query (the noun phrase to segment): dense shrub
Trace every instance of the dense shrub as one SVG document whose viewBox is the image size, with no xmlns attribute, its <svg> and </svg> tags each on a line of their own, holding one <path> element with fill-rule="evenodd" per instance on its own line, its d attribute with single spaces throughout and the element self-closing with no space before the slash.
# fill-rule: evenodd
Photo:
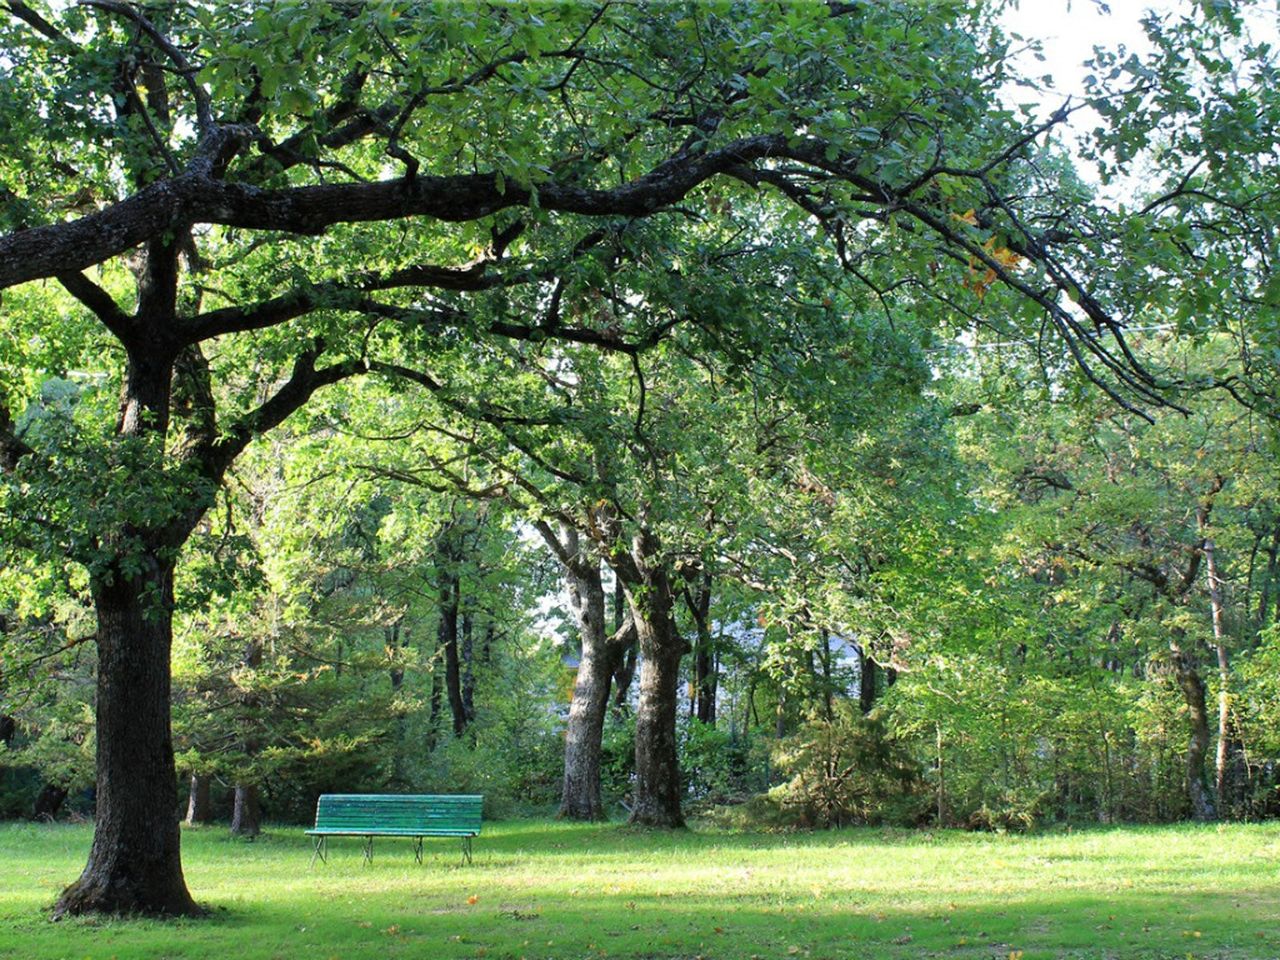
<svg viewBox="0 0 1280 960">
<path fill-rule="evenodd" d="M 778 774 L 789 779 L 770 793 L 770 798 L 780 807 L 791 811 L 801 826 L 835 827 L 858 823 L 914 823 L 923 817 L 928 804 L 919 766 L 904 744 L 894 737 L 878 718 L 861 716 L 856 704 L 849 702 L 835 703 L 831 716 L 810 720 L 794 735 L 777 742 L 774 759 Z"/>
</svg>

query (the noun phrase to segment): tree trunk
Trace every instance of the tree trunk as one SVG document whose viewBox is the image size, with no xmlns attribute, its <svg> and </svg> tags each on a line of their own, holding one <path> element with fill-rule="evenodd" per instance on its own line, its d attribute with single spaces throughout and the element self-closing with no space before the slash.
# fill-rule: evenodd
<svg viewBox="0 0 1280 960">
<path fill-rule="evenodd" d="M 443 706 L 443 680 L 439 668 L 438 657 L 431 676 L 431 686 L 429 702 L 429 715 L 426 742 L 427 751 L 432 752 L 438 746 Z"/>
<path fill-rule="evenodd" d="M 1193 818 L 1200 821 L 1213 821 L 1217 816 L 1214 801 L 1205 781 L 1205 767 L 1211 739 L 1206 700 L 1206 688 L 1192 657 L 1174 644 L 1173 648 L 1177 680 L 1187 707 L 1191 733 L 1185 753 L 1185 785 Z"/>
<path fill-rule="evenodd" d="M 206 775 L 191 773 L 186 823 L 190 825 L 202 824 L 211 822 L 213 818 L 212 811 L 210 778 Z"/>
<path fill-rule="evenodd" d="M 877 681 L 878 665 L 870 654 L 868 647 L 864 644 L 859 644 L 859 703 L 861 711 L 865 716 L 873 709 L 877 694 Z"/>
<path fill-rule="evenodd" d="M 458 638 L 459 614 L 458 577 L 450 572 L 443 579 L 442 584 L 440 618 L 438 631 L 439 643 L 445 653 L 445 687 L 451 714 L 454 736 L 461 736 L 467 725 L 466 709 L 462 694 Z"/>
<path fill-rule="evenodd" d="M 710 630 L 709 618 L 712 595 L 712 578 L 710 573 L 704 570 L 699 577 L 696 591 L 691 593 L 686 590 L 686 602 L 694 621 L 696 632 L 696 643 L 694 653 L 694 716 L 703 723 L 714 725 L 716 718 L 716 706 L 718 679 L 715 668 L 714 643 Z"/>
<path fill-rule="evenodd" d="M 634 628 L 630 620 L 619 622 L 615 612 L 616 630 L 607 634 L 605 596 L 598 558 L 579 552 L 576 532 L 565 530 L 566 555 L 573 561 L 565 566 L 565 578 L 569 602 L 579 629 L 581 652 L 566 733 L 565 766 L 560 817 L 579 820 L 604 820 L 606 816 L 601 795 L 601 743 L 612 677 L 627 648 L 634 645 Z"/>
<path fill-rule="evenodd" d="M 1271 542 L 1267 550 L 1268 561 L 1262 589 L 1260 594 L 1257 618 L 1260 628 L 1266 628 L 1273 622 L 1269 616 L 1271 605 L 1272 592 L 1277 588 L 1277 581 L 1280 576 L 1280 525 L 1277 525 L 1273 533 Z M 1280 622 L 1280 599 L 1278 597 L 1276 607 L 1277 611 L 1276 620 Z"/>
<path fill-rule="evenodd" d="M 650 566 L 652 561 L 643 559 L 644 576 L 640 583 L 625 583 L 628 601 L 636 627 L 641 665 L 640 694 L 637 714 L 635 755 L 636 789 L 630 822 L 637 825 L 676 828 L 684 826 L 681 804 L 681 783 L 676 740 L 676 719 L 679 701 L 680 665 L 685 646 L 672 621 L 672 592 L 669 578 L 663 569 Z"/>
<path fill-rule="evenodd" d="M 250 838 L 258 836 L 260 832 L 261 820 L 261 813 L 258 795 L 258 787 L 254 784 L 241 783 L 235 785 L 234 792 L 233 812 L 230 830 L 233 835 Z"/>
<path fill-rule="evenodd" d="M 631 686 L 634 679 L 637 663 L 638 647 L 633 630 L 626 644 L 618 651 L 613 674 L 613 686 L 614 690 L 612 708 L 615 716 L 622 716 L 628 711 Z M 613 597 L 613 626 L 615 633 L 620 631 L 626 617 L 626 601 L 625 592 L 620 578 L 615 577 Z"/>
<path fill-rule="evenodd" d="M 564 529 L 562 548 L 566 594 L 578 628 L 581 651 L 566 731 L 562 797 L 558 816 L 569 819 L 592 821 L 606 819 L 601 795 L 600 774 L 602 732 L 607 708 L 613 662 L 606 637 L 604 592 L 598 560 L 581 552 L 576 531 Z"/>
<path fill-rule="evenodd" d="M 474 664 L 474 644 L 473 640 L 474 620 L 471 610 L 467 608 L 462 615 L 462 627 L 461 662 L 462 666 L 461 689 L 462 701 L 465 719 L 468 724 L 475 721 L 474 694 L 475 685 Z"/>
<path fill-rule="evenodd" d="M 635 677 L 638 661 L 638 644 L 634 639 L 620 653 L 613 675 L 614 694 L 612 700 L 612 706 L 615 716 L 621 716 L 629 713 L 630 690 Z"/>
<path fill-rule="evenodd" d="M 607 646 L 601 643 L 591 648 L 584 647 L 576 677 L 566 732 L 562 796 L 558 817 L 584 821 L 597 821 L 606 819 L 601 790 L 602 733 L 609 700 L 612 664 Z"/>
<path fill-rule="evenodd" d="M 200 914 L 187 889 L 181 868 L 177 784 L 170 728 L 170 655 L 173 605 L 172 566 L 148 550 L 141 559 L 146 568 L 142 575 L 129 579 L 117 571 L 113 581 L 93 585 L 98 627 L 98 669 L 96 699 L 96 822 L 92 849 L 81 877 L 64 891 L 54 908 L 55 917 L 91 912 L 170 914 Z"/>
<path fill-rule="evenodd" d="M 67 789 L 57 784 L 47 782 L 42 788 L 35 801 L 33 808 L 32 817 L 33 821 L 51 822 L 55 820 L 65 801 L 68 794 Z"/>
<path fill-rule="evenodd" d="M 1219 677 L 1217 745 L 1215 759 L 1215 791 L 1218 816 L 1225 817 L 1230 816 L 1239 791 L 1238 772 L 1241 747 L 1231 720 L 1231 671 L 1224 624 L 1224 605 L 1213 540 L 1208 538 L 1204 544 L 1215 648 Z"/>
</svg>

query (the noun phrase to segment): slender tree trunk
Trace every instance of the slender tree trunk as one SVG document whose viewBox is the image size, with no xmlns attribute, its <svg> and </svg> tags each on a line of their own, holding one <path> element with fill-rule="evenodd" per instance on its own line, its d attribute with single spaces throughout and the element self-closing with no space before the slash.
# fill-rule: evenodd
<svg viewBox="0 0 1280 960">
<path fill-rule="evenodd" d="M 832 656 L 829 631 L 824 627 L 820 634 L 821 644 L 820 656 L 822 673 L 822 693 L 825 719 L 829 722 L 834 721 L 834 687 L 832 673 Z"/>
<path fill-rule="evenodd" d="M 694 653 L 694 716 L 703 723 L 714 725 L 716 718 L 716 703 L 718 680 L 715 669 L 714 642 L 710 630 L 710 607 L 712 596 L 712 578 L 710 572 L 703 570 L 699 576 L 696 591 L 690 594 L 686 589 L 686 601 L 695 624 L 696 642 Z"/>
<path fill-rule="evenodd" d="M 946 797 L 944 743 L 942 729 L 940 724 L 935 724 L 937 784 L 936 797 L 936 812 L 937 824 L 939 828 L 946 827 Z"/>
<path fill-rule="evenodd" d="M 1271 598 L 1277 587 L 1277 580 L 1280 575 L 1280 525 L 1276 525 L 1271 542 L 1267 550 L 1268 561 L 1262 589 L 1260 594 L 1257 620 L 1260 627 L 1264 628 L 1270 625 L 1272 621 L 1269 616 L 1271 605 Z M 1276 620 L 1280 620 L 1280 599 L 1278 599 Z"/>
<path fill-rule="evenodd" d="M 408 638 L 402 618 L 384 628 L 385 646 L 392 664 L 389 673 L 389 682 L 393 697 L 397 697 L 402 688 L 405 674 L 401 658 L 401 653 Z M 403 763 L 406 723 L 404 716 L 398 716 L 394 722 L 394 744 L 392 758 L 391 783 L 403 784 Z"/>
<path fill-rule="evenodd" d="M 1228 817 L 1235 793 L 1234 772 L 1236 766 L 1233 754 L 1240 752 L 1231 720 L 1231 677 L 1229 651 L 1227 647 L 1224 623 L 1224 606 L 1213 539 L 1206 539 L 1204 547 L 1212 617 L 1215 650 L 1219 676 L 1217 743 L 1215 761 L 1215 790 L 1218 816 Z"/>
<path fill-rule="evenodd" d="M 873 709 L 877 694 L 877 681 L 878 665 L 871 655 L 865 644 L 859 644 L 859 703 L 861 711 L 864 715 L 869 713 Z"/>
<path fill-rule="evenodd" d="M 474 645 L 473 641 L 474 619 L 470 609 L 465 609 L 462 616 L 461 642 L 461 662 L 462 670 L 461 689 L 462 701 L 465 719 L 468 724 L 474 722 L 475 717 L 474 694 L 475 685 L 474 664 Z"/>
<path fill-rule="evenodd" d="M 613 677 L 614 692 L 612 700 L 614 714 L 620 716 L 630 712 L 630 692 L 636 674 L 638 663 L 638 643 L 634 640 L 622 650 Z"/>
<path fill-rule="evenodd" d="M 638 646 L 634 631 L 628 633 L 629 640 L 618 652 L 617 660 L 613 673 L 613 703 L 612 708 L 615 716 L 621 716 L 628 712 L 630 692 L 637 666 Z M 624 588 L 620 578 L 615 577 L 613 600 L 613 625 L 615 633 L 620 631 L 626 617 L 627 607 Z"/>
<path fill-rule="evenodd" d="M 451 715 L 454 735 L 461 736 L 467 726 L 467 716 L 462 694 L 458 639 L 459 615 L 459 584 L 456 574 L 449 573 L 443 579 L 439 627 L 439 642 L 445 654 L 445 688 Z"/>
<path fill-rule="evenodd" d="M 241 783 L 235 786 L 234 791 L 233 812 L 230 830 L 233 835 L 250 838 L 258 836 L 260 832 L 261 814 L 257 784 Z"/>
<path fill-rule="evenodd" d="M 438 656 L 432 673 L 429 706 L 428 728 L 426 740 L 427 751 L 431 752 L 435 750 L 438 744 L 441 725 L 443 706 L 443 679 L 439 669 L 439 663 Z"/>
<path fill-rule="evenodd" d="M 384 628 L 385 645 L 388 653 L 392 660 L 392 665 L 389 671 L 389 679 L 392 693 L 398 693 L 403 686 L 404 670 L 400 659 L 401 645 L 401 635 L 403 620 L 398 620 L 394 623 Z"/>
<path fill-rule="evenodd" d="M 54 916 L 92 912 L 195 914 L 201 912 L 189 895 L 181 868 L 176 774 L 170 729 L 170 659 L 173 601 L 171 564 L 150 551 L 142 559 L 144 573 L 130 578 L 118 573 L 112 582 L 93 585 L 98 627 L 98 669 L 96 699 L 96 769 L 97 813 L 93 844 L 82 876 L 64 891 L 54 909 Z"/>
<path fill-rule="evenodd" d="M 212 821 L 211 785 L 209 776 L 192 773 L 190 777 L 188 805 L 185 822 L 189 825 L 203 824 Z"/>
<path fill-rule="evenodd" d="M 1211 739 L 1206 698 L 1206 687 L 1192 656 L 1182 650 L 1177 642 L 1172 645 L 1177 680 L 1187 707 L 1191 731 L 1185 754 L 1185 786 L 1193 818 L 1200 821 L 1213 821 L 1217 816 L 1214 801 L 1205 781 L 1205 767 Z"/>
</svg>

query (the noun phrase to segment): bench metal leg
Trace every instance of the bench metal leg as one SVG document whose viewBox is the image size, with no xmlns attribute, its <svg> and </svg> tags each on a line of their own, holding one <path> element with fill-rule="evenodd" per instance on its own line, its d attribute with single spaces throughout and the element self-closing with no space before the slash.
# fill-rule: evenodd
<svg viewBox="0 0 1280 960">
<path fill-rule="evenodd" d="M 472 862 L 472 838 L 468 836 L 462 838 L 462 850 L 463 862 L 470 865 Z"/>
<path fill-rule="evenodd" d="M 363 850 L 364 858 L 364 864 L 371 864 L 372 860 L 373 837 L 371 835 L 366 837 Z"/>
<path fill-rule="evenodd" d="M 318 857 L 322 862 L 327 863 L 326 837 L 322 835 L 314 837 L 314 843 L 312 856 L 310 862 L 309 867 L 313 867 Z"/>
<path fill-rule="evenodd" d="M 417 864 L 423 864 L 423 837 L 415 837 L 414 851 L 415 859 Z"/>
</svg>

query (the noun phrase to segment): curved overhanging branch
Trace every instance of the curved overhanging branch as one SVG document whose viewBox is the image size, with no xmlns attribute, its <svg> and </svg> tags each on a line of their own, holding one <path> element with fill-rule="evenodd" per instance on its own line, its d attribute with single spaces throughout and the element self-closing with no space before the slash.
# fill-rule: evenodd
<svg viewBox="0 0 1280 960">
<path fill-rule="evenodd" d="M 234 460 L 256 436 L 271 430 L 304 405 L 318 389 L 367 372 L 371 367 L 364 359 L 354 359 L 337 362 L 324 367 L 317 367 L 316 362 L 323 351 L 323 343 L 319 343 L 297 357 L 290 377 L 265 401 L 230 424 L 216 440 L 199 448 L 194 454 L 207 476 L 215 480 L 220 478 Z"/>
<path fill-rule="evenodd" d="M 209 162 L 193 162 L 187 173 L 155 183 L 123 201 L 75 221 L 21 230 L 0 239 L 0 288 L 44 276 L 64 274 L 118 254 L 161 233 L 203 223 L 308 235 L 341 223 L 384 222 L 424 216 L 446 222 L 474 221 L 508 208 L 529 207 L 590 217 L 645 217 L 675 204 L 698 186 L 721 175 L 751 184 L 768 184 L 829 228 L 850 212 L 822 201 L 773 164 L 782 158 L 800 166 L 797 176 L 833 178 L 857 189 L 858 216 L 881 220 L 904 216 L 949 248 L 987 266 L 1003 285 L 1042 307 L 1087 377 L 1124 406 L 1141 413 L 1120 395 L 1132 392 L 1144 403 L 1176 407 L 1124 343 L 1123 328 L 1070 274 L 1042 238 L 1013 221 L 1025 236 L 1016 244 L 1018 252 L 1041 265 L 1058 291 L 1074 292 L 1089 320 L 1118 340 L 1114 352 L 1096 336 L 1088 335 L 1053 294 L 1034 289 L 917 195 L 919 178 L 897 188 L 860 172 L 861 158 L 820 137 L 762 134 L 740 138 L 711 151 L 681 150 L 638 177 L 606 190 L 553 180 L 535 185 L 508 183 L 500 172 L 318 185 L 270 190 L 213 178 Z M 338 286 L 292 294 L 253 307 L 216 311 L 198 320 L 196 337 L 268 326 L 326 305 L 324 293 L 340 293 Z M 457 268 L 433 266 L 409 267 L 381 279 L 360 278 L 350 285 L 359 291 L 412 285 L 471 291 L 538 278 L 530 273 L 497 277 L 480 262 Z M 1005 148 L 985 164 L 966 169 L 934 167 L 991 186 L 987 178 L 994 166 L 1009 162 L 1018 151 Z M 244 134 L 220 126 L 208 138 L 204 153 L 225 154 Z M 1113 386 L 1092 368 L 1098 362 L 1119 385 Z M 1065 108 L 1036 130 L 1064 121 Z M 625 352 L 624 345 L 598 343 Z"/>
<path fill-rule="evenodd" d="M 537 206 L 541 209 L 592 216 L 647 216 L 685 197 L 692 189 L 731 167 L 786 152 L 788 139 L 780 133 L 743 138 L 705 154 L 674 156 L 638 178 L 611 189 L 586 188 L 573 183 L 547 182 L 535 186 L 510 183 L 499 173 L 417 177 L 410 191 L 403 179 L 319 185 L 271 190 L 214 179 L 200 168 L 152 184 L 128 198 L 77 220 L 20 230 L 0 238 L 0 289 L 74 269 L 80 270 L 120 254 L 158 234 L 199 223 L 317 235 L 336 224 L 401 220 L 421 216 L 448 222 L 470 222 L 509 208 Z M 233 131 L 211 137 L 215 141 L 233 136 Z"/>
</svg>

